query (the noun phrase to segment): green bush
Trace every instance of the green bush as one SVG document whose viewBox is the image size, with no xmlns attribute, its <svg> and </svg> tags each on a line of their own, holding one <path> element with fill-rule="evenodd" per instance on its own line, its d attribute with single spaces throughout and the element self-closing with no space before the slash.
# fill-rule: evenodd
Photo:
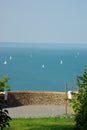
<svg viewBox="0 0 87 130">
<path fill-rule="evenodd" d="M 0 126 L 1 130 L 3 130 L 4 127 L 5 129 L 5 127 L 10 125 L 9 123 L 9 119 L 10 121 L 11 119 L 7 110 L 5 109 L 3 109 L 3 102 L 4 104 L 3 100 L 4 100 L 0 95 Z M 9 90 L 10 86 L 7 84 L 8 78 L 8 77 L 4 77 L 4 78 L 0 80 L 0 92 L 7 91 L 5 90 Z"/>
<path fill-rule="evenodd" d="M 75 126 L 75 130 L 83 130 L 87 129 L 87 70 L 85 69 L 84 68 L 84 72 L 82 76 L 78 76 L 77 79 L 78 91 L 78 95 L 77 93 L 76 97 L 71 100 L 71 105 L 73 109 L 75 115 L 75 119 L 76 125 Z"/>
<path fill-rule="evenodd" d="M 3 109 L 2 108 L 0 105 L 0 126 L 1 130 L 3 130 L 4 127 L 9 126 L 10 126 L 9 121 L 10 119 L 11 121 L 11 119 L 7 110 Z"/>
<path fill-rule="evenodd" d="M 1 92 L 10 90 L 10 87 L 7 82 L 8 82 L 9 79 L 8 76 L 4 76 L 3 79 L 0 80 L 0 90 Z"/>
</svg>

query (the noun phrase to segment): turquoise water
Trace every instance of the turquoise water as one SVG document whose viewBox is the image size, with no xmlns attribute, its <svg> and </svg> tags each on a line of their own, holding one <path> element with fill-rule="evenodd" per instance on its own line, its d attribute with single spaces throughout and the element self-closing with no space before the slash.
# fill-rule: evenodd
<svg viewBox="0 0 87 130">
<path fill-rule="evenodd" d="M 70 46 L 62 45 L 64 46 L 58 45 L 41 45 L 43 46 L 37 45 L 33 45 L 21 44 L 21 46 L 12 44 L 10 42 L 10 45 L 7 44 L 0 46 L 0 77 L 2 77 L 4 75 L 8 75 L 9 77 L 9 83 L 11 87 L 11 90 L 30 90 L 49 91 L 64 91 L 64 87 L 66 82 L 67 82 L 68 88 L 69 90 L 76 89 L 77 89 L 76 84 L 76 79 L 77 75 L 82 75 L 82 74 L 84 67 L 87 67 L 87 59 L 86 61 L 87 55 L 87 46 L 85 45 L 83 49 L 82 47 L 77 45 L 77 46 L 74 45 Z"/>
</svg>

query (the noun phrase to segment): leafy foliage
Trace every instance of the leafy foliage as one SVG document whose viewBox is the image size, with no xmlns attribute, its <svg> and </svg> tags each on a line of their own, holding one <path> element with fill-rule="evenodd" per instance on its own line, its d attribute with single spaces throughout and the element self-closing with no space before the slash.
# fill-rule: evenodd
<svg viewBox="0 0 87 130">
<path fill-rule="evenodd" d="M 3 128 L 10 125 L 9 122 L 10 119 L 11 121 L 11 116 L 10 118 L 8 111 L 2 108 L 3 104 L 3 99 L 1 95 L 0 96 L 0 126 L 1 130 L 3 130 Z M 8 90 L 9 90 L 10 86 L 7 84 L 8 78 L 7 76 L 5 77 L 4 78 L 0 80 L 0 91 L 2 92 Z"/>
<path fill-rule="evenodd" d="M 78 90 L 78 94 L 71 100 L 71 105 L 74 111 L 75 115 L 76 126 L 75 129 L 78 130 L 82 130 L 87 129 L 87 70 L 85 69 L 84 68 L 84 72 L 82 76 L 78 76 L 77 79 Z"/>
<path fill-rule="evenodd" d="M 10 119 L 11 121 L 11 119 L 7 110 L 2 109 L 2 107 L 0 107 L 0 124 L 1 130 L 3 130 L 4 127 L 9 126 L 10 126 L 9 121 Z"/>
<path fill-rule="evenodd" d="M 5 76 L 4 78 L 0 80 L 0 91 L 2 91 L 2 92 L 6 90 L 6 91 L 11 89 L 10 88 L 10 87 L 7 83 L 9 78 L 7 77 L 9 76 Z"/>
</svg>

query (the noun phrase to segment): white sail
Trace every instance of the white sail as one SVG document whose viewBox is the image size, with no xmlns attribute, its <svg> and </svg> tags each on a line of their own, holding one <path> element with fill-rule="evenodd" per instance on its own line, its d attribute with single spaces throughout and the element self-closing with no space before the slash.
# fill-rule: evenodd
<svg viewBox="0 0 87 130">
<path fill-rule="evenodd" d="M 12 60 L 12 57 L 10 55 L 9 59 Z"/>
<path fill-rule="evenodd" d="M 42 68 L 44 68 L 45 67 L 43 63 Z"/>
<path fill-rule="evenodd" d="M 6 66 L 7 62 L 8 61 L 4 61 L 3 65 L 4 63 Z"/>
<path fill-rule="evenodd" d="M 63 64 L 63 61 L 61 59 L 60 64 Z"/>
</svg>

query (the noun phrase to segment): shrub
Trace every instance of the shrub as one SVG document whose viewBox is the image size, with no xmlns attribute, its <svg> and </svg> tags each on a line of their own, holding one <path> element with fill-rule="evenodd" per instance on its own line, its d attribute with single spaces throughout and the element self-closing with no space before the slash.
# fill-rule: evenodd
<svg viewBox="0 0 87 130">
<path fill-rule="evenodd" d="M 4 104 L 3 100 L 4 100 L 0 95 L 0 126 L 1 130 L 3 130 L 3 128 L 10 125 L 9 122 L 10 119 L 11 121 L 11 117 L 9 115 L 8 111 L 4 109 L 3 108 L 3 102 Z M 0 92 L 2 92 L 6 90 L 9 90 L 10 86 L 7 84 L 8 78 L 9 77 L 4 77 L 4 78 L 0 80 Z"/>
<path fill-rule="evenodd" d="M 75 98 L 74 97 L 71 101 L 71 105 L 73 109 L 75 116 L 75 123 L 76 121 L 75 129 L 78 130 L 83 130 L 87 129 L 87 70 L 85 69 L 84 68 L 84 72 L 82 76 L 78 76 L 77 79 L 78 93 Z"/>
</svg>

